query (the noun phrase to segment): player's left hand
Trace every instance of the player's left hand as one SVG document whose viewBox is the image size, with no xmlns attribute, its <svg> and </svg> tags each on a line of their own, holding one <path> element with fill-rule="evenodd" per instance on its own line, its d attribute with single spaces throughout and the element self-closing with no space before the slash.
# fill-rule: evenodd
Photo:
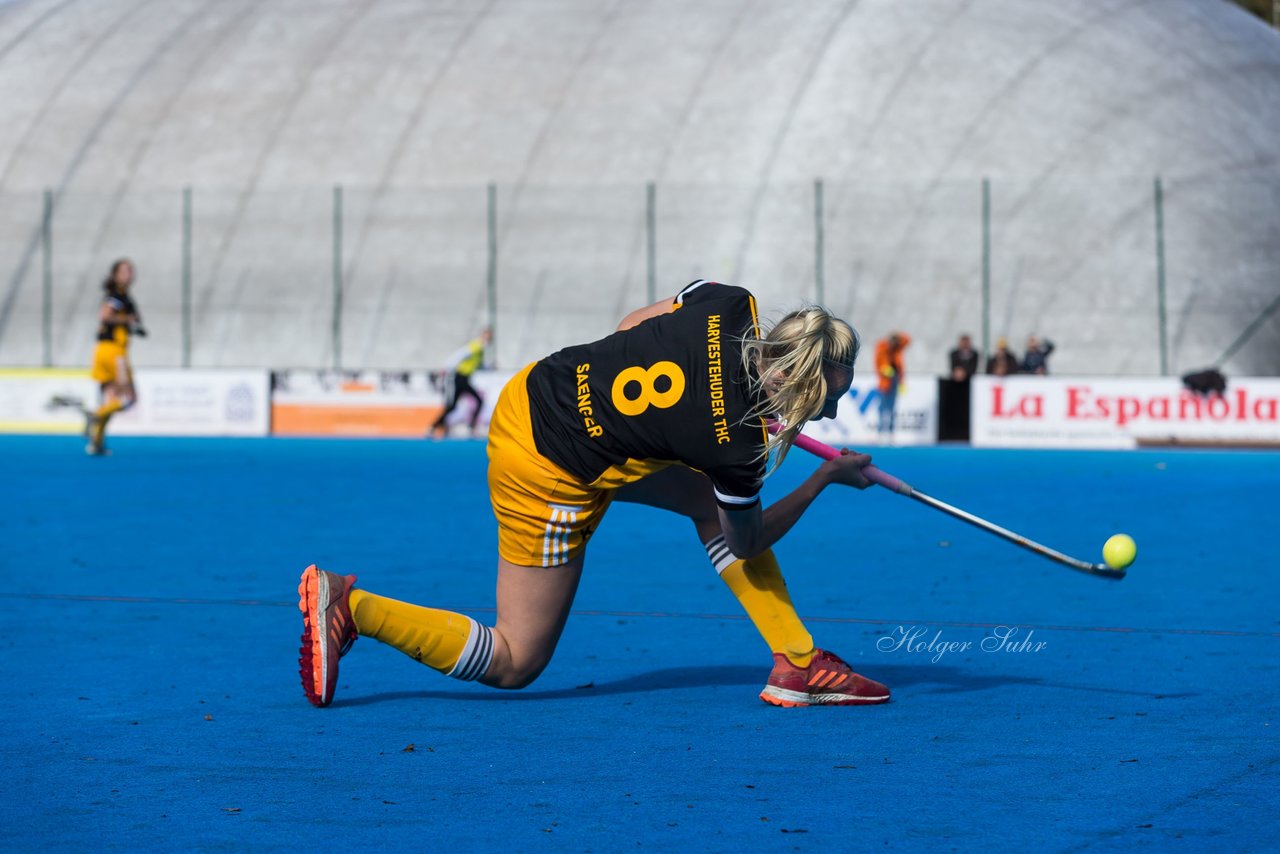
<svg viewBox="0 0 1280 854">
<path fill-rule="evenodd" d="M 873 484 L 863 473 L 862 469 L 871 463 L 871 458 L 868 454 L 856 453 L 846 448 L 841 450 L 841 456 L 825 461 L 822 465 L 827 471 L 829 482 L 850 486 L 859 489 L 865 489 Z"/>
</svg>

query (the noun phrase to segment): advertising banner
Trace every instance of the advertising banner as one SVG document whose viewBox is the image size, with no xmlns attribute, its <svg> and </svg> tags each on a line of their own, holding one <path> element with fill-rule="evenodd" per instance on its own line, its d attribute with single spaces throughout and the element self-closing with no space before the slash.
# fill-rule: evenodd
<svg viewBox="0 0 1280 854">
<path fill-rule="evenodd" d="M 447 395 L 451 393 L 448 378 L 438 373 L 425 371 L 353 370 L 348 371 L 293 369 L 272 372 L 272 427 L 274 435 L 423 438 L 444 408 Z M 504 371 L 476 371 L 469 380 L 485 401 L 476 422 L 479 432 L 483 433 L 502 387 L 512 374 Z M 476 401 L 465 395 L 447 421 L 451 435 L 470 435 L 469 425 Z"/>
<path fill-rule="evenodd" d="M 268 435 L 270 427 L 269 378 L 267 371 L 258 369 L 169 369 L 147 368 L 134 371 L 139 400 L 131 408 L 114 416 L 110 423 L 110 432 L 115 435 L 259 437 Z"/>
<path fill-rule="evenodd" d="M 133 371 L 138 400 L 132 407 L 115 415 L 110 422 L 111 435 L 180 436 L 266 436 L 269 428 L 268 374 L 263 370 L 172 369 L 140 368 Z M 0 369 L 0 431 L 12 433 L 81 433 L 85 426 L 84 410 L 99 406 L 99 389 L 84 370 L 40 369 Z"/>
<path fill-rule="evenodd" d="M 936 378 L 923 376 L 908 380 L 897 396 L 894 408 L 893 430 L 880 430 L 883 399 L 878 389 L 876 377 L 856 377 L 847 395 L 841 400 L 836 419 L 813 422 L 804 429 L 805 434 L 834 446 L 845 446 L 856 449 L 862 446 L 897 446 L 935 444 L 937 435 L 938 401 Z"/>
<path fill-rule="evenodd" d="M 83 432 L 86 420 L 75 402 L 96 405 L 98 389 L 86 369 L 72 370 L 32 368 L 0 369 L 0 432 L 26 434 L 71 434 Z"/>
<path fill-rule="evenodd" d="M 1134 378 L 980 377 L 972 379 L 971 442 L 978 447 L 1132 448 L 1142 444 L 1275 444 L 1280 445 L 1280 378 L 1230 378 L 1225 393 L 1206 396 L 1186 391 L 1178 378 Z"/>
</svg>

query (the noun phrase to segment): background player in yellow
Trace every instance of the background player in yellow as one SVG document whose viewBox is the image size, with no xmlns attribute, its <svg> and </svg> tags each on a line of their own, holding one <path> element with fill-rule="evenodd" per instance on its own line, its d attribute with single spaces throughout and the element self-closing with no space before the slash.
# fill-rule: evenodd
<svg viewBox="0 0 1280 854">
<path fill-rule="evenodd" d="M 131 335 L 147 336 L 140 315 L 130 293 L 135 274 L 134 264 L 128 259 L 120 259 L 113 264 L 109 275 L 103 284 L 104 294 L 99 310 L 97 337 L 91 368 L 91 376 L 99 384 L 101 392 L 100 407 L 95 411 L 87 414 L 86 437 L 88 441 L 86 452 L 92 455 L 106 455 L 105 438 L 107 423 L 114 414 L 133 405 L 138 400 L 127 352 Z"/>
<path fill-rule="evenodd" d="M 448 434 L 447 418 L 454 411 L 463 395 L 473 398 L 475 407 L 469 418 L 469 428 L 474 436 L 477 432 L 477 423 L 484 405 L 484 398 L 470 382 L 471 376 L 485 364 L 486 349 L 492 338 L 491 330 L 486 328 L 474 339 L 451 356 L 444 371 L 446 406 L 428 431 L 428 437 L 436 438 L 438 431 L 442 437 Z"/>
<path fill-rule="evenodd" d="M 340 658 L 359 635 L 371 636 L 448 675 L 501 688 L 524 688 L 543 671 L 557 645 L 581 576 L 587 542 L 613 499 L 659 507 L 690 518 L 714 568 L 743 606 L 773 654 L 773 667 L 760 697 L 779 706 L 873 704 L 889 700 L 888 688 L 855 673 L 837 655 L 818 648 L 794 609 L 771 546 L 787 533 L 825 486 L 837 483 L 865 489 L 868 456 L 848 453 L 823 463 L 796 489 L 765 509 L 759 497 L 763 479 L 781 461 L 805 422 L 834 415 L 851 382 L 860 341 L 850 325 L 817 306 L 786 314 L 762 339 L 753 297 L 742 288 L 698 280 L 671 299 L 630 313 L 614 334 L 593 343 L 566 348 L 524 368 L 502 390 L 489 427 L 489 491 L 498 526 L 497 618 L 492 628 L 460 614 L 399 602 L 353 587 L 356 578 L 308 566 L 299 583 L 303 628 L 300 669 L 304 691 L 315 706 L 332 702 Z M 776 419 L 781 429 L 771 435 L 766 419 Z"/>
</svg>

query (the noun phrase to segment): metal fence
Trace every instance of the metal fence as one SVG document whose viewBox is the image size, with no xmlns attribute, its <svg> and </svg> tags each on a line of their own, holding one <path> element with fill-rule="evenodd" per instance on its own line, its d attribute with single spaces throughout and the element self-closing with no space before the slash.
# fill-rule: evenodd
<svg viewBox="0 0 1280 854">
<path fill-rule="evenodd" d="M 627 310 L 669 294 L 697 276 L 751 287 L 767 311 L 810 301 L 827 304 L 872 338 L 900 328 L 913 334 L 913 361 L 927 372 L 943 372 L 946 351 L 962 331 L 989 353 L 996 338 L 1041 333 L 1059 344 L 1055 368 L 1095 373 L 1163 374 L 1233 359 L 1248 373 L 1276 373 L 1280 336 L 1273 322 L 1280 298 L 1280 176 L 1250 176 L 1230 181 L 1140 179 L 816 181 L 751 185 L 468 186 L 417 188 L 197 189 L 0 194 L 0 364 L 76 366 L 88 361 L 102 280 L 115 257 L 129 256 L 139 268 L 135 294 L 153 335 L 133 353 L 136 363 L 167 366 L 404 367 L 436 364 L 483 325 L 494 327 L 497 363 L 510 368 L 563 345 L 604 335 Z"/>
</svg>

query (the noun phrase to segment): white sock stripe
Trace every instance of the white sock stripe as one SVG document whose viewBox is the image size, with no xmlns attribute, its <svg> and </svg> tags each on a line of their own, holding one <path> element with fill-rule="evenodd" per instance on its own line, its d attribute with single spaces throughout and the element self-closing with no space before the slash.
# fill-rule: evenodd
<svg viewBox="0 0 1280 854">
<path fill-rule="evenodd" d="M 470 627 L 467 639 L 457 661 L 454 666 L 446 675 L 460 679 L 459 675 L 465 667 L 464 663 L 468 661 L 476 646 L 479 632 L 480 625 L 473 618 L 468 618 Z"/>
<path fill-rule="evenodd" d="M 725 554 L 723 557 L 713 563 L 713 566 L 717 574 L 721 574 L 730 566 L 736 562 L 738 558 L 730 552 Z"/>
<path fill-rule="evenodd" d="M 492 659 L 493 645 L 491 629 L 485 626 L 479 626 L 480 632 L 479 641 L 467 665 L 458 678 L 467 681 L 474 681 L 486 672 Z"/>
<path fill-rule="evenodd" d="M 727 546 L 723 535 L 719 535 L 706 543 L 705 547 L 709 558 L 718 574 L 722 574 L 725 569 L 738 559 Z"/>
<path fill-rule="evenodd" d="M 472 680 L 478 679 L 486 674 L 492 661 L 494 649 L 492 630 L 486 626 L 482 626 L 484 643 L 479 653 L 474 659 L 475 665 Z"/>
<path fill-rule="evenodd" d="M 492 659 L 493 648 L 492 631 L 489 627 L 482 625 L 468 617 L 471 629 L 461 654 L 454 666 L 446 675 L 465 681 L 474 681 L 486 672 Z"/>
</svg>

